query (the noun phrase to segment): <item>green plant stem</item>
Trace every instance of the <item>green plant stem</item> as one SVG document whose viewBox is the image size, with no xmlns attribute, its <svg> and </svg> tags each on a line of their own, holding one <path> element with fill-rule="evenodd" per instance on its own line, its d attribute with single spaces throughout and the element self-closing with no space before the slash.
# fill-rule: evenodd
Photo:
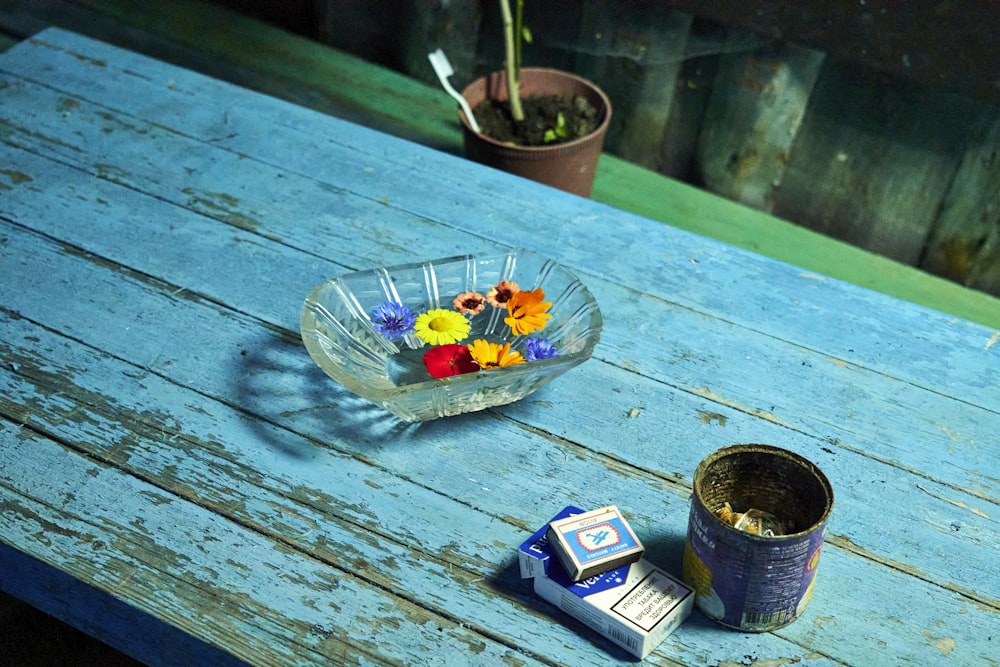
<svg viewBox="0 0 1000 667">
<path fill-rule="evenodd" d="M 520 92 L 520 50 L 521 28 L 520 21 L 523 4 L 522 0 L 518 0 L 518 25 L 516 26 L 511 12 L 509 0 L 500 0 L 501 12 L 503 20 L 506 54 L 506 68 L 508 93 L 512 116 L 515 121 L 520 122 L 524 120 L 524 114 L 521 103 Z"/>
<path fill-rule="evenodd" d="M 523 24 L 523 16 L 524 0 L 515 0 L 514 19 L 513 31 L 514 35 L 515 67 L 519 81 L 520 70 L 522 63 L 522 58 L 523 46 L 525 42 L 525 32 Z"/>
</svg>

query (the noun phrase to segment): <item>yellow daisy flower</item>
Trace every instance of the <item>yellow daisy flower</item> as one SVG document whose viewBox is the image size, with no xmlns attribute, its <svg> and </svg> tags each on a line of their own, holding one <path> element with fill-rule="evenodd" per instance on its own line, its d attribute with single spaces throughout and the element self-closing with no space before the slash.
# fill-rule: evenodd
<svg viewBox="0 0 1000 667">
<path fill-rule="evenodd" d="M 513 294 L 507 302 L 509 316 L 503 320 L 511 329 L 515 335 L 527 334 L 544 328 L 552 314 L 544 312 L 551 306 L 551 302 L 543 301 L 545 296 L 543 291 L 540 287 L 532 291 L 523 290 Z"/>
<path fill-rule="evenodd" d="M 471 344 L 467 346 L 474 361 L 483 369 L 500 368 L 526 362 L 519 351 L 510 352 L 510 343 L 503 344 L 491 343 L 485 340 L 477 339 Z"/>
<path fill-rule="evenodd" d="M 434 345 L 442 345 L 453 344 L 466 338 L 470 331 L 470 323 L 463 315 L 457 312 L 443 309 L 432 309 L 418 316 L 414 325 L 416 335 L 427 344 Z"/>
</svg>

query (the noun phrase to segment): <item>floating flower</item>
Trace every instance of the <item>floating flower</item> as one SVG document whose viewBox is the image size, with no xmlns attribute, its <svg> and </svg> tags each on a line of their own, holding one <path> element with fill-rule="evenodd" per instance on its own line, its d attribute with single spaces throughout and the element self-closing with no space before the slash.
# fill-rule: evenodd
<svg viewBox="0 0 1000 667">
<path fill-rule="evenodd" d="M 518 283 L 505 280 L 502 280 L 488 291 L 486 297 L 486 301 L 492 306 L 496 308 L 504 308 L 512 296 L 520 291 Z"/>
<path fill-rule="evenodd" d="M 474 362 L 468 347 L 460 344 L 448 344 L 430 348 L 423 356 L 423 361 L 430 375 L 435 378 L 441 378 L 478 371 L 480 367 Z"/>
<path fill-rule="evenodd" d="M 526 362 L 519 351 L 510 351 L 510 343 L 503 344 L 491 343 L 485 340 L 477 339 L 471 344 L 467 346 L 473 360 L 483 369 L 500 368 Z"/>
<path fill-rule="evenodd" d="M 468 315 L 477 315 L 485 309 L 486 301 L 484 296 L 477 292 L 470 292 L 460 293 L 453 301 L 453 307 L 459 312 Z"/>
<path fill-rule="evenodd" d="M 551 306 L 551 302 L 543 301 L 545 296 L 543 291 L 540 287 L 532 291 L 519 291 L 512 295 L 507 302 L 509 316 L 503 320 L 515 335 L 524 335 L 543 328 L 552 314 L 544 312 Z"/>
<path fill-rule="evenodd" d="M 453 344 L 466 338 L 470 331 L 470 324 L 467 318 L 457 312 L 444 309 L 432 309 L 418 316 L 414 326 L 417 336 L 430 345 L 442 345 Z"/>
<path fill-rule="evenodd" d="M 387 339 L 394 339 L 405 335 L 413 330 L 417 317 L 407 306 L 396 303 L 388 302 L 380 305 L 371 312 L 370 317 L 376 331 Z"/>
<path fill-rule="evenodd" d="M 524 344 L 526 361 L 535 361 L 558 356 L 558 350 L 546 339 L 527 339 Z"/>
</svg>

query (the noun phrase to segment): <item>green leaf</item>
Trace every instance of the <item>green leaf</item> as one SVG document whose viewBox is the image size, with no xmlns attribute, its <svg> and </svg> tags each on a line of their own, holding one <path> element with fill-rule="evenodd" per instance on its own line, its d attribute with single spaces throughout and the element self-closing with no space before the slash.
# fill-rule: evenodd
<svg viewBox="0 0 1000 667">
<path fill-rule="evenodd" d="M 543 135 L 543 140 L 546 144 L 555 142 L 559 139 L 563 139 L 568 137 L 569 133 L 563 113 L 559 112 L 557 116 L 556 127 L 554 128 L 547 129 Z"/>
<path fill-rule="evenodd" d="M 565 118 L 562 112 L 559 112 L 557 116 L 557 125 L 555 129 L 555 133 L 558 137 L 563 138 L 567 137 L 569 133 L 567 127 L 566 123 Z"/>
<path fill-rule="evenodd" d="M 530 29 L 526 26 L 522 26 L 521 36 L 524 42 L 530 44 L 532 43 L 532 35 Z"/>
</svg>

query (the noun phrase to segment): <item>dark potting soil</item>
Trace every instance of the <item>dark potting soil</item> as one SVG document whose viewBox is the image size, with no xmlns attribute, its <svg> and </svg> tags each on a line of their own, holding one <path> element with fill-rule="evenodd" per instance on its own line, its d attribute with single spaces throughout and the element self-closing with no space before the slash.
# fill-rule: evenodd
<svg viewBox="0 0 1000 667">
<path fill-rule="evenodd" d="M 511 115 L 509 103 L 483 100 L 473 111 L 482 133 L 498 141 L 527 146 L 540 146 L 571 141 L 587 135 L 594 131 L 599 123 L 597 108 L 582 96 L 541 96 L 535 95 L 521 99 L 525 119 L 519 123 L 515 122 Z M 560 124 L 560 114 L 563 120 Z"/>
</svg>

